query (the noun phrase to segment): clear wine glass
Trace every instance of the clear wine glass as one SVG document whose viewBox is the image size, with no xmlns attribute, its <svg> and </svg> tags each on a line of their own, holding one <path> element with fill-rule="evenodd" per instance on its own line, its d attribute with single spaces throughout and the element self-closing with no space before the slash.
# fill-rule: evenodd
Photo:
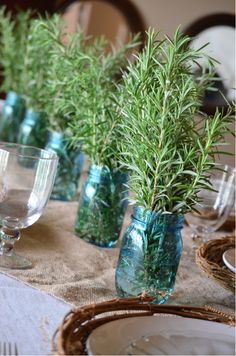
<svg viewBox="0 0 236 356">
<path fill-rule="evenodd" d="M 25 228 L 35 223 L 41 215 L 46 205 L 51 193 L 54 182 L 58 160 L 57 155 L 53 152 L 33 147 L 10 143 L 0 142 L 0 223 L 1 227 L 0 232 L 0 267 L 12 269 L 23 269 L 31 267 L 31 262 L 23 257 L 16 254 L 13 249 L 15 243 L 20 237 L 20 229 Z"/>
<path fill-rule="evenodd" d="M 198 195 L 202 201 L 194 207 L 198 212 L 193 212 L 186 214 L 185 218 L 192 231 L 191 237 L 193 241 L 193 248 L 196 248 L 203 243 L 209 240 L 210 235 L 221 227 L 227 219 L 234 205 L 235 193 L 235 171 L 232 167 L 226 166 L 219 166 L 220 170 L 214 171 L 211 177 L 211 181 L 214 191 L 202 189 Z"/>
</svg>

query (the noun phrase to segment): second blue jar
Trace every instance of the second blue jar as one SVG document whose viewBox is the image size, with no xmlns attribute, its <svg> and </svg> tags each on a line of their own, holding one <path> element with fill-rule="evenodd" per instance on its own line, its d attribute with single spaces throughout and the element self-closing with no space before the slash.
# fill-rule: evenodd
<svg viewBox="0 0 236 356">
<path fill-rule="evenodd" d="M 116 244 L 120 234 L 127 205 L 128 190 L 126 186 L 128 179 L 128 174 L 120 171 L 111 171 L 108 167 L 104 166 L 91 165 L 89 170 L 87 179 L 84 184 L 81 192 L 75 226 L 75 231 L 78 236 L 91 243 L 101 247 L 112 247 Z"/>
</svg>

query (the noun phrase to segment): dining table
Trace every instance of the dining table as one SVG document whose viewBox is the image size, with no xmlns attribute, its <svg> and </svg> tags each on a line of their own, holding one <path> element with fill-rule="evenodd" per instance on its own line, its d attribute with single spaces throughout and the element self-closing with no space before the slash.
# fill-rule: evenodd
<svg viewBox="0 0 236 356">
<path fill-rule="evenodd" d="M 112 299 L 117 297 L 115 285 L 115 270 L 118 258 L 123 233 L 130 220 L 132 209 L 131 205 L 127 210 L 120 238 L 116 246 L 112 248 L 102 248 L 91 244 L 78 237 L 73 230 L 78 207 L 78 196 L 75 200 L 68 202 L 50 200 L 43 214 L 36 223 L 21 231 L 21 238 L 16 244 L 16 252 L 32 261 L 32 268 L 22 270 L 0 269 L 0 343 L 9 342 L 17 344 L 18 355 L 49 355 L 51 348 L 51 341 L 54 333 L 61 322 L 65 314 L 73 308 Z M 223 288 L 201 271 L 195 261 L 189 227 L 185 225 L 182 230 L 183 246 L 183 251 L 176 279 L 174 290 L 166 304 L 175 305 L 207 306 L 216 310 L 230 314 L 234 314 L 235 302 L 234 294 Z M 216 233 L 212 238 L 224 236 L 227 232 L 221 231 Z"/>
</svg>

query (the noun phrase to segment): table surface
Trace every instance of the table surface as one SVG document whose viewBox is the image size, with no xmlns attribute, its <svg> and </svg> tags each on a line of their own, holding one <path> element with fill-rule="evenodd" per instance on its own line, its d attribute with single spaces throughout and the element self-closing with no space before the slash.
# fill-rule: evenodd
<svg viewBox="0 0 236 356">
<path fill-rule="evenodd" d="M 0 274 L 0 342 L 15 342 L 17 346 L 19 355 L 48 355 L 51 349 L 50 344 L 53 334 L 64 316 L 72 307 L 71 305 L 55 298 L 42 291 L 37 290 L 1 273 Z"/>
<path fill-rule="evenodd" d="M 17 252 L 31 259 L 33 263 L 33 269 L 19 271 L 13 270 L 0 272 L 0 327 L 1 333 L 0 342 L 7 341 L 16 342 L 20 355 L 47 355 L 50 350 L 50 342 L 54 332 L 62 320 L 63 316 L 75 305 L 87 304 L 109 299 L 116 297 L 114 278 L 115 267 L 119 252 L 119 245 L 112 249 L 101 249 L 87 243 L 75 236 L 73 231 L 73 227 L 77 206 L 76 202 L 67 203 L 50 201 L 45 212 L 38 222 L 23 232 L 22 238 L 16 247 Z M 208 305 L 230 313 L 234 312 L 234 298 L 233 294 L 225 290 L 207 277 L 196 265 L 193 258 L 190 254 L 191 246 L 189 235 L 189 230 L 186 226 L 183 230 L 184 249 L 177 275 L 175 288 L 173 294 L 167 303 L 171 304 Z"/>
</svg>

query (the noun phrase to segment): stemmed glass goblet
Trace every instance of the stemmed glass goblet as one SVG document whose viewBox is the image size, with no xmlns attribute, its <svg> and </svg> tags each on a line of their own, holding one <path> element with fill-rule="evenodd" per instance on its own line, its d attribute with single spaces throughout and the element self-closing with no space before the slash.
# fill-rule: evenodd
<svg viewBox="0 0 236 356">
<path fill-rule="evenodd" d="M 218 230 L 219 227 L 222 226 L 227 219 L 231 211 L 234 204 L 235 194 L 235 170 L 228 166 L 220 166 L 220 170 L 216 170 L 212 175 L 211 180 L 213 190 L 202 189 L 198 195 L 201 201 L 193 207 L 199 212 L 193 212 L 186 214 L 185 218 L 192 231 L 191 237 L 193 241 L 193 248 L 197 248 L 201 244 L 207 241 L 212 233 Z"/>
<path fill-rule="evenodd" d="M 20 229 L 25 228 L 35 223 L 41 215 L 46 205 L 51 193 L 54 182 L 58 160 L 57 155 L 53 152 L 33 147 L 3 142 L 0 142 L 0 223 L 1 227 L 0 232 L 0 267 L 12 269 L 23 269 L 31 267 L 31 262 L 23 257 L 16 254 L 13 249 L 15 243 L 20 237 Z"/>
</svg>

